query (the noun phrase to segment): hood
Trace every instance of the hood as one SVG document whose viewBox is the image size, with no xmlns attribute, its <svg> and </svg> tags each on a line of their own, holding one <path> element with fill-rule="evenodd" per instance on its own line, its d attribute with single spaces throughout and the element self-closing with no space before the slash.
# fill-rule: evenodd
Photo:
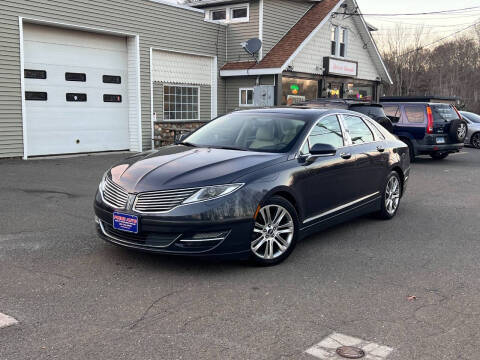
<svg viewBox="0 0 480 360">
<path fill-rule="evenodd" d="M 181 145 L 164 147 L 157 151 L 140 154 L 127 159 L 111 169 L 111 175 L 113 180 L 129 192 L 134 193 L 150 191 L 197 187 L 232 183 L 241 176 L 276 162 L 281 162 L 287 160 L 287 154 L 278 154 L 228 150 L 209 148 L 194 148 Z"/>
</svg>

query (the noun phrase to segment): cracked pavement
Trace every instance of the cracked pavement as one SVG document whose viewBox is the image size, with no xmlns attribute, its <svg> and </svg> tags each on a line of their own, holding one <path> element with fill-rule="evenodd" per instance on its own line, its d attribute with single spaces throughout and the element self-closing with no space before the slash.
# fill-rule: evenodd
<svg viewBox="0 0 480 360">
<path fill-rule="evenodd" d="M 92 200 L 101 176 L 108 166 L 127 155 L 116 154 L 30 161 L 0 160 L 0 311 L 17 319 L 20 324 L 0 329 L 0 360 L 37 359 L 315 359 L 303 352 L 330 334 L 338 332 L 394 348 L 388 360 L 478 359 L 480 347 L 480 269 L 478 261 L 480 250 L 480 151 L 465 148 L 465 153 L 438 162 L 425 158 L 413 164 L 409 187 L 397 217 L 393 221 L 385 222 L 366 217 L 328 230 L 303 241 L 285 263 L 273 268 L 257 268 L 241 262 L 208 261 L 136 253 L 109 245 L 96 237 L 93 221 Z M 416 296 L 416 300 L 408 301 L 407 296 Z"/>
</svg>

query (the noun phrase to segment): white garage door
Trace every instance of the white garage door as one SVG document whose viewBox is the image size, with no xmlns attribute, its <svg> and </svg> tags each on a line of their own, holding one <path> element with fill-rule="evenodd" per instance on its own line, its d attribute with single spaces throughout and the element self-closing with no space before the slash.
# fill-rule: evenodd
<svg viewBox="0 0 480 360">
<path fill-rule="evenodd" d="M 26 107 L 27 141 L 27 152 L 28 156 L 129 149 L 129 121 L 127 91 L 127 42 L 125 38 L 30 24 L 24 24 L 24 35 L 25 101 Z"/>
</svg>

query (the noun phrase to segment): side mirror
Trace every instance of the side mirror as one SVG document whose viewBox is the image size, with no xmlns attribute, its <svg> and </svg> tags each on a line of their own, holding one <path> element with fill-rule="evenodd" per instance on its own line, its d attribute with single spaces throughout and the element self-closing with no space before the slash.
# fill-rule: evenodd
<svg viewBox="0 0 480 360">
<path fill-rule="evenodd" d="M 310 151 L 310 154 L 315 156 L 319 156 L 326 155 L 324 156 L 330 155 L 334 155 L 337 153 L 337 149 L 333 146 L 328 144 L 315 144 Z"/>
<path fill-rule="evenodd" d="M 310 164 L 320 157 L 334 156 L 337 152 L 337 150 L 334 146 L 327 144 L 316 144 L 311 148 L 310 153 L 310 154 L 305 160 L 307 164 Z"/>
<path fill-rule="evenodd" d="M 176 136 L 175 140 L 175 144 L 179 144 L 185 140 L 191 133 L 189 132 L 185 132 L 183 133 L 178 136 Z"/>
</svg>

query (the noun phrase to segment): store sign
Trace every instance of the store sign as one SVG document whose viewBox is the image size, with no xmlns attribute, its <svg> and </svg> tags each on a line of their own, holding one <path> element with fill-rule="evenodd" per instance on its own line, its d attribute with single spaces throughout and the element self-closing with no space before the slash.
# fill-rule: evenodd
<svg viewBox="0 0 480 360">
<path fill-rule="evenodd" d="M 358 75 L 358 63 L 350 61 L 340 60 L 328 57 L 324 57 L 324 68 L 326 69 L 327 75 L 339 75 L 355 77 Z"/>
</svg>

